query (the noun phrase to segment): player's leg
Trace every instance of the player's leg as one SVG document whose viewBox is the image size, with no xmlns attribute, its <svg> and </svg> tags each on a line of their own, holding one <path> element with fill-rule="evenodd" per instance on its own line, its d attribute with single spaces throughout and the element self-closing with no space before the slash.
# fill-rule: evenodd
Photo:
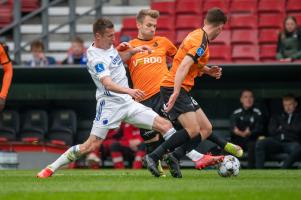
<svg viewBox="0 0 301 200">
<path fill-rule="evenodd" d="M 113 142 L 110 146 L 110 153 L 112 158 L 113 164 L 115 169 L 123 169 L 125 168 L 124 164 L 123 149 L 121 145 L 118 141 Z"/>
<path fill-rule="evenodd" d="M 75 161 L 81 157 L 81 156 L 100 148 L 101 142 L 102 144 L 103 139 L 95 135 L 91 134 L 87 140 L 86 141 L 86 142 L 80 145 L 76 145 L 71 147 L 56 160 L 41 171 L 37 174 L 38 179 L 39 178 L 47 178 L 51 176 L 57 170 L 61 167 L 65 165 Z M 105 131 L 103 133 L 105 136 Z"/>
</svg>

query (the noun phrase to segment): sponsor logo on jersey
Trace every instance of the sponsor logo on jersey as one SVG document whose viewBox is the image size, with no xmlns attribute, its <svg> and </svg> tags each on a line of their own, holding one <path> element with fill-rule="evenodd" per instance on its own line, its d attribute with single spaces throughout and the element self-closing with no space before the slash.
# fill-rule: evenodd
<svg viewBox="0 0 301 200">
<path fill-rule="evenodd" d="M 144 57 L 146 58 L 141 58 L 134 60 L 134 66 L 138 66 L 140 64 L 149 64 L 162 63 L 162 57 Z"/>
<path fill-rule="evenodd" d="M 105 70 L 103 63 L 99 63 L 95 65 L 95 69 L 97 73 L 100 73 Z"/>
</svg>

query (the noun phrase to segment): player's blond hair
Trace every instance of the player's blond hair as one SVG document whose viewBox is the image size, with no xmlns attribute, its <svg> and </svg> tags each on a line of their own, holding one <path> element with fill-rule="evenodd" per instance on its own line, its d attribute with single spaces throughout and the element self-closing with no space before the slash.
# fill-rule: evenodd
<svg viewBox="0 0 301 200">
<path fill-rule="evenodd" d="M 140 10 L 136 17 L 137 22 L 142 23 L 143 23 L 143 21 L 146 16 L 150 16 L 150 17 L 155 19 L 159 18 L 160 14 L 158 10 L 147 9 L 143 9 L 141 10 Z"/>
</svg>

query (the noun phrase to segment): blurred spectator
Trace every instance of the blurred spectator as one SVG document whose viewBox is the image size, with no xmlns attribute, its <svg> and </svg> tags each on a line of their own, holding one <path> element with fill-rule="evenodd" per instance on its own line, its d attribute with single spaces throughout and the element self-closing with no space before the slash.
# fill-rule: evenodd
<svg viewBox="0 0 301 200">
<path fill-rule="evenodd" d="M 248 89 L 244 89 L 241 93 L 240 99 L 241 107 L 235 110 L 232 115 L 230 120 L 231 124 L 231 130 L 232 134 L 231 137 L 231 141 L 236 144 L 241 146 L 248 154 L 248 168 L 255 168 L 255 144 L 258 137 L 263 136 L 264 132 L 263 119 L 262 112 L 258 108 L 254 107 L 254 96 L 252 91 Z"/>
<path fill-rule="evenodd" d="M 8 48 L 4 43 L 0 43 L 0 64 L 3 68 L 4 74 L 3 72 L 2 86 L 0 94 L 0 112 L 2 112 L 5 106 L 7 96 L 11 83 L 13 74 L 13 70 L 12 63 L 9 56 L 8 52 Z"/>
<path fill-rule="evenodd" d="M 132 164 L 132 168 L 134 169 L 138 169 L 142 168 L 142 159 L 145 154 L 145 146 L 143 142 L 143 140 L 140 135 L 139 129 L 129 124 L 125 123 L 123 123 L 120 128 L 123 131 L 119 132 L 122 134 L 118 140 L 112 143 L 110 147 L 112 160 L 114 165 L 115 170 L 116 169 L 121 169 L 125 168 L 124 162 L 124 158 L 125 158 L 129 161 L 133 160 Z"/>
<path fill-rule="evenodd" d="M 53 57 L 45 56 L 44 51 L 44 46 L 42 42 L 38 40 L 31 42 L 31 47 L 30 49 L 32 54 L 32 58 L 28 61 L 25 64 L 31 67 L 42 67 L 56 64 L 56 60 Z"/>
<path fill-rule="evenodd" d="M 297 103 L 296 98 L 292 95 L 285 95 L 282 100 L 284 111 L 280 114 L 273 116 L 270 121 L 269 126 L 269 137 L 266 138 L 257 142 L 255 151 L 256 159 L 256 168 L 263 168 L 265 160 L 267 155 L 278 153 L 287 153 L 288 155 L 283 163 L 282 168 L 291 168 L 294 162 L 299 158 L 301 151 L 300 139 L 301 133 L 301 114 L 296 112 Z"/>
<path fill-rule="evenodd" d="M 63 60 L 62 64 L 75 64 L 86 65 L 87 62 L 86 49 L 84 46 L 84 42 L 82 38 L 78 37 L 77 37 L 73 39 L 71 43 L 71 46 L 68 51 L 68 55 L 66 59 Z"/>
<path fill-rule="evenodd" d="M 293 16 L 289 16 L 285 18 L 284 23 L 284 29 L 279 35 L 277 49 L 277 53 L 276 58 L 281 61 L 285 61 L 290 62 L 297 59 L 301 59 L 301 28 L 299 27 L 298 26 L 296 18 Z"/>
</svg>

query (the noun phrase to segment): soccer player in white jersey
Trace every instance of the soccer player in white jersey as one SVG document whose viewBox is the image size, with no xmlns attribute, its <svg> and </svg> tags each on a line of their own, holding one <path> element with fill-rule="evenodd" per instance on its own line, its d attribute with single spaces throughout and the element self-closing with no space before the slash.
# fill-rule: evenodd
<svg viewBox="0 0 301 200">
<path fill-rule="evenodd" d="M 123 120 L 140 128 L 152 129 L 161 133 L 166 141 L 161 145 L 165 152 L 172 150 L 190 140 L 188 132 L 184 129 L 177 131 L 173 128 L 171 123 L 167 120 L 161 117 L 151 109 L 133 100 L 133 98 L 138 101 L 142 99 L 144 95 L 143 91 L 129 88 L 125 69 L 122 62 L 127 60 L 134 54 L 144 51 L 150 51 L 150 48 L 146 46 L 139 46 L 134 48 L 130 48 L 119 55 L 118 51 L 113 46 L 115 37 L 113 24 L 108 18 L 99 18 L 93 25 L 94 43 L 87 49 L 88 64 L 87 62 L 88 70 L 97 88 L 96 95 L 97 102 L 96 111 L 96 115 L 90 135 L 88 139 L 83 144 L 72 146 L 56 160 L 37 174 L 37 178 L 47 178 L 53 175 L 60 167 L 76 160 L 81 156 L 99 148 L 106 136 L 109 129 L 117 128 Z M 160 174 L 156 166 L 156 162 L 150 159 L 146 159 L 149 170 L 153 175 L 159 177 Z"/>
</svg>

